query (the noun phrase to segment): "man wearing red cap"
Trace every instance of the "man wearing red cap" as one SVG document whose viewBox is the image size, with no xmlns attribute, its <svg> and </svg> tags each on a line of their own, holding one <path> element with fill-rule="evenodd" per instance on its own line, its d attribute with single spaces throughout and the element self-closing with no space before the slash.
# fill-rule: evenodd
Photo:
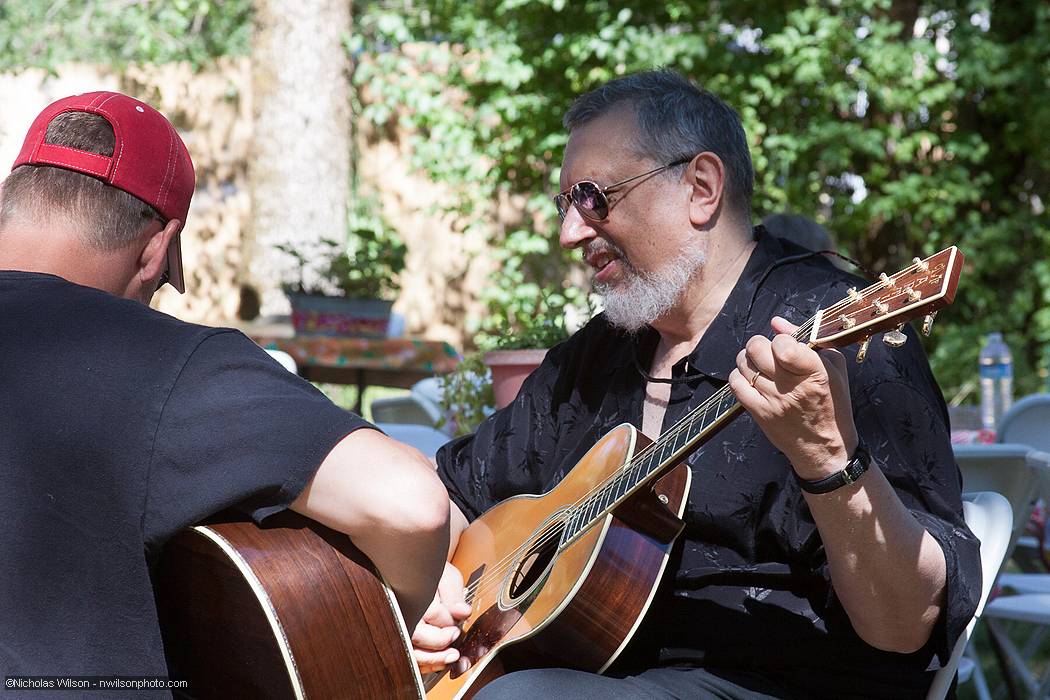
<svg viewBox="0 0 1050 700">
<path fill-rule="evenodd" d="M 0 511 L 0 675 L 166 675 L 149 570 L 164 542 L 177 531 L 223 509 L 238 508 L 257 521 L 288 507 L 349 534 L 382 572 L 397 595 L 410 627 L 432 599 L 448 547 L 448 500 L 431 464 L 421 454 L 384 436 L 360 418 L 339 409 L 307 383 L 287 372 L 238 331 L 186 324 L 147 307 L 153 293 L 167 281 L 182 293 L 185 287 L 179 240 L 194 188 L 194 171 L 187 149 L 171 124 L 147 104 L 118 93 L 98 92 L 62 99 L 44 110 L 31 127 L 13 169 L 0 190 L 0 401 L 0 480 L 5 494 Z"/>
</svg>

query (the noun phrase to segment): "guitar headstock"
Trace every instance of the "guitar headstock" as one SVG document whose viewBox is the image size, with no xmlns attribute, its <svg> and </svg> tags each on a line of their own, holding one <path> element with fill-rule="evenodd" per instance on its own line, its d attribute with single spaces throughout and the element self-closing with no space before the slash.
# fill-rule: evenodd
<svg viewBox="0 0 1050 700">
<path fill-rule="evenodd" d="M 915 258 L 912 265 L 891 276 L 882 273 L 878 282 L 860 291 L 852 289 L 845 299 L 817 313 L 813 320 L 813 329 L 808 335 L 809 344 L 818 347 L 841 347 L 866 340 L 876 333 L 889 330 L 886 340 L 889 345 L 903 344 L 903 336 L 899 332 L 904 323 L 919 316 L 927 316 L 928 320 L 923 329 L 927 335 L 934 313 L 953 302 L 963 262 L 963 254 L 953 245 L 923 260 Z M 897 335 L 893 334 L 892 329 L 897 329 Z"/>
</svg>

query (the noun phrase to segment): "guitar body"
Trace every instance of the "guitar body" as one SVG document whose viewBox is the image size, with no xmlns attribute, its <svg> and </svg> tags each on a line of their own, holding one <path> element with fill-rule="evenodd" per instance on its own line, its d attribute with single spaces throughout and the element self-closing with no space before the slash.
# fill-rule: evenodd
<svg viewBox="0 0 1050 700">
<path fill-rule="evenodd" d="M 261 699 L 342 698 L 358 700 L 381 698 L 417 700 L 422 697 L 421 680 L 411 655 L 411 643 L 393 596 L 369 562 L 343 535 L 290 512 L 272 518 L 275 526 L 261 529 L 249 522 L 229 522 L 195 527 L 178 534 L 166 547 L 154 579 L 159 614 L 172 677 L 188 680 L 187 697 L 204 699 L 257 698 Z"/>
<path fill-rule="evenodd" d="M 681 519 L 690 480 L 689 467 L 682 463 L 652 485 L 634 495 L 558 552 L 554 534 L 568 509 L 611 478 L 649 441 L 628 423 L 607 433 L 553 490 L 542 496 L 515 496 L 490 509 L 463 531 L 452 562 L 464 574 L 473 611 L 455 645 L 463 657 L 456 667 L 425 679 L 428 700 L 466 699 L 500 675 L 517 669 L 556 666 L 599 672 L 610 666 L 626 645 L 652 601 L 673 542 L 683 526 Z"/>
</svg>

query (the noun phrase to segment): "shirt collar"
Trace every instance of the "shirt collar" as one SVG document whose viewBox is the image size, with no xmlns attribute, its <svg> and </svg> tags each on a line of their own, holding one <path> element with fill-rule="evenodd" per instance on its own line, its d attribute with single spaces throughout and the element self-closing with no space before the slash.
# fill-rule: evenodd
<svg viewBox="0 0 1050 700">
<path fill-rule="evenodd" d="M 771 235 L 760 225 L 754 228 L 756 245 L 725 303 L 694 349 L 687 358 L 689 371 L 701 372 L 722 381 L 728 381 L 728 376 L 736 365 L 736 356 L 752 335 L 769 333 L 767 307 L 771 310 L 774 305 L 773 296 L 767 293 L 754 294 L 770 266 L 778 259 L 784 256 L 784 250 L 779 239 Z"/>
<path fill-rule="evenodd" d="M 769 333 L 768 320 L 774 313 L 778 296 L 765 289 L 755 293 L 773 263 L 786 255 L 781 240 L 771 235 L 761 225 L 754 228 L 756 245 L 723 307 L 691 353 L 674 367 L 673 377 L 700 373 L 724 382 L 728 381 L 728 375 L 735 367 L 736 356 L 752 335 Z M 653 327 L 647 327 L 633 337 L 633 353 L 627 353 L 625 359 L 632 364 L 636 356 L 642 369 L 647 369 L 659 337 Z"/>
</svg>

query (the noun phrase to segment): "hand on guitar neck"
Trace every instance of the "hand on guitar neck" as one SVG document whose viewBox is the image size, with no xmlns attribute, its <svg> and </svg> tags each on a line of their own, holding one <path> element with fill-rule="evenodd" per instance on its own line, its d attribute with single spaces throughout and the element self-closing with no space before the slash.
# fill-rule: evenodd
<svg viewBox="0 0 1050 700">
<path fill-rule="evenodd" d="M 788 457 L 800 477 L 811 480 L 830 475 L 842 469 L 855 449 L 858 439 L 853 417 L 845 359 L 839 351 L 832 349 L 817 352 L 792 337 L 798 328 L 781 317 L 774 317 L 771 324 L 777 335 L 771 340 L 761 336 L 753 336 L 737 356 L 737 369 L 730 375 L 730 384 L 742 405 L 753 417 L 769 440 Z"/>
<path fill-rule="evenodd" d="M 939 545 L 901 501 L 876 464 L 853 483 L 821 495 L 803 493 L 823 541 L 834 588 L 859 636 L 875 648 L 900 653 L 916 652 L 927 641 L 943 607 L 946 576 L 945 556 Z M 822 479 L 843 469 L 858 443 L 844 357 L 836 350 L 815 350 L 792 337 L 797 328 L 778 316 L 771 322 L 777 334 L 772 340 L 756 335 L 737 356 L 737 366 L 728 379 L 740 404 L 750 413 L 770 442 L 788 457 L 799 477 L 806 480 Z"/>
</svg>

